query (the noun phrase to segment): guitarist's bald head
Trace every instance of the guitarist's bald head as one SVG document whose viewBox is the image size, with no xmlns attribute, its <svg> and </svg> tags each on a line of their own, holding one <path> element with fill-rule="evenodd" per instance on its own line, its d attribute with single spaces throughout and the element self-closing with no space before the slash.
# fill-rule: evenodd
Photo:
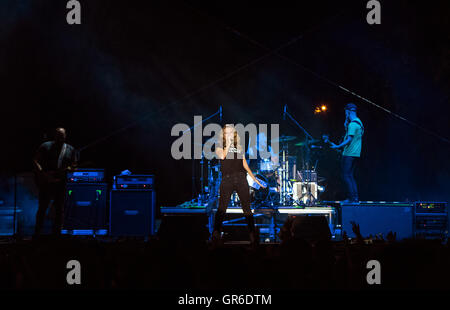
<svg viewBox="0 0 450 310">
<path fill-rule="evenodd" d="M 60 127 L 57 127 L 55 131 L 55 141 L 58 143 L 64 143 L 66 139 L 66 130 L 64 128 Z"/>
</svg>

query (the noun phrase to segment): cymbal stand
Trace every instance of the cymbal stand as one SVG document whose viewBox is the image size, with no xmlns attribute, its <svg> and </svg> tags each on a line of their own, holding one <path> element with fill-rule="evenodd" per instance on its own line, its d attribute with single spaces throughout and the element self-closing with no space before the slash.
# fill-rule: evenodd
<svg viewBox="0 0 450 310">
<path fill-rule="evenodd" d="M 282 151 L 282 158 L 281 163 L 282 161 L 281 169 L 280 182 L 281 180 L 280 189 L 280 198 L 279 202 L 280 206 L 285 206 L 286 204 L 286 199 L 285 194 L 287 193 L 288 169 L 289 164 L 287 160 L 287 144 L 283 142 Z"/>
<path fill-rule="evenodd" d="M 200 170 L 201 168 L 200 177 L 201 190 L 200 192 L 199 205 L 203 205 L 203 204 L 205 201 L 204 180 L 204 155 L 203 150 L 201 154 L 200 165 Z"/>
<path fill-rule="evenodd" d="M 284 115 L 289 117 L 296 126 L 302 130 L 306 137 L 306 148 L 307 156 L 306 165 L 307 169 L 305 170 L 309 171 L 309 176 L 306 176 L 306 179 L 311 179 L 311 172 L 309 169 L 309 156 L 310 152 L 309 145 L 309 140 L 314 140 L 312 136 L 306 131 L 306 129 L 301 126 L 298 122 L 287 110 L 287 105 L 285 105 L 284 111 Z M 310 184 L 306 183 L 309 185 L 307 187 L 309 192 L 310 198 L 312 195 L 310 187 Z M 301 200 L 304 196 L 304 195 L 299 199 Z M 305 163 L 306 162 L 303 162 L 303 167 Z M 315 199 L 314 202 L 315 204 Z"/>
</svg>

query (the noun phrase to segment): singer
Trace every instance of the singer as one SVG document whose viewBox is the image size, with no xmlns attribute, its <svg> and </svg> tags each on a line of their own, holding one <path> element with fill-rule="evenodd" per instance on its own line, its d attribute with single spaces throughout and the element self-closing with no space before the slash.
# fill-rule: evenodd
<svg viewBox="0 0 450 310">
<path fill-rule="evenodd" d="M 214 228 L 212 236 L 213 245 L 220 241 L 222 224 L 233 191 L 237 191 L 249 230 L 250 236 L 250 241 L 252 245 L 257 245 L 259 241 L 257 232 L 255 227 L 253 215 L 250 208 L 250 197 L 249 186 L 246 179 L 246 172 L 250 175 L 252 179 L 262 187 L 264 187 L 255 177 L 249 167 L 245 158 L 245 154 L 238 134 L 234 126 L 227 124 L 222 129 L 219 135 L 219 141 L 216 150 L 216 154 L 221 162 L 221 166 L 222 178 L 220 186 L 220 191 L 219 206 L 215 217 Z"/>
</svg>

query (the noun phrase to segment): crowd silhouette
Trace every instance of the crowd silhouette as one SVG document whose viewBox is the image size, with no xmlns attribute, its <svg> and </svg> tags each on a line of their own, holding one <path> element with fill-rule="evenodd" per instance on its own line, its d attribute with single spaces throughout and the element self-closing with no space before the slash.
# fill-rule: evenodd
<svg viewBox="0 0 450 310">
<path fill-rule="evenodd" d="M 441 240 L 395 240 L 395 233 L 389 233 L 385 240 L 380 236 L 361 236 L 358 224 L 353 222 L 353 232 L 357 237 L 351 240 L 347 238 L 339 242 L 331 242 L 329 238 L 312 240 L 301 236 L 296 220 L 286 221 L 280 232 L 281 244 L 261 244 L 256 247 L 244 245 L 223 245 L 212 247 L 202 238 L 190 238 L 188 233 L 181 241 L 171 238 L 155 238 L 145 242 L 140 240 L 104 240 L 88 238 L 61 237 L 57 239 L 24 240 L 0 244 L 0 289 L 74 289 L 66 283 L 67 262 L 74 259 L 80 261 L 82 282 L 78 287 L 84 289 L 246 289 L 255 288 L 281 290 L 314 290 L 331 289 L 335 290 L 364 289 L 449 289 L 450 267 L 448 263 L 450 256 L 449 245 Z M 369 285 L 365 277 L 369 271 L 366 266 L 368 260 L 378 260 L 381 265 L 381 285 Z"/>
</svg>

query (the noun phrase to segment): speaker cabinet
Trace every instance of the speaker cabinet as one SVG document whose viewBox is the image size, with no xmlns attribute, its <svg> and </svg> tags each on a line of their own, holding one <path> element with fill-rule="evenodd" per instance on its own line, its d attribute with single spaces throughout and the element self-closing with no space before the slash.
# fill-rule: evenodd
<svg viewBox="0 0 450 310">
<path fill-rule="evenodd" d="M 6 236 L 11 235 L 11 237 L 14 233 L 14 207 L 9 207 L 1 206 L 0 204 L 0 236 Z M 16 210 L 16 228 L 18 223 L 19 211 L 21 210 Z"/>
<path fill-rule="evenodd" d="M 118 190 L 112 189 L 110 195 L 110 236 L 147 236 L 154 235 L 155 231 L 155 207 L 156 203 L 155 198 L 155 192 L 151 190 L 136 189 Z"/>
<path fill-rule="evenodd" d="M 360 232 L 363 237 L 374 236 L 381 233 L 384 239 L 386 239 L 386 235 L 391 231 L 396 233 L 397 240 L 413 237 L 413 218 L 414 214 L 412 206 L 404 206 L 386 205 L 375 204 L 371 205 L 343 205 L 341 210 L 342 230 L 345 231 L 348 237 L 354 238 L 356 237 L 352 230 L 351 220 L 360 225 Z"/>
<path fill-rule="evenodd" d="M 66 200 L 65 204 L 63 229 L 69 230 L 100 229 L 105 227 L 107 197 L 107 184 L 103 183 L 68 183 L 66 189 Z"/>
</svg>

